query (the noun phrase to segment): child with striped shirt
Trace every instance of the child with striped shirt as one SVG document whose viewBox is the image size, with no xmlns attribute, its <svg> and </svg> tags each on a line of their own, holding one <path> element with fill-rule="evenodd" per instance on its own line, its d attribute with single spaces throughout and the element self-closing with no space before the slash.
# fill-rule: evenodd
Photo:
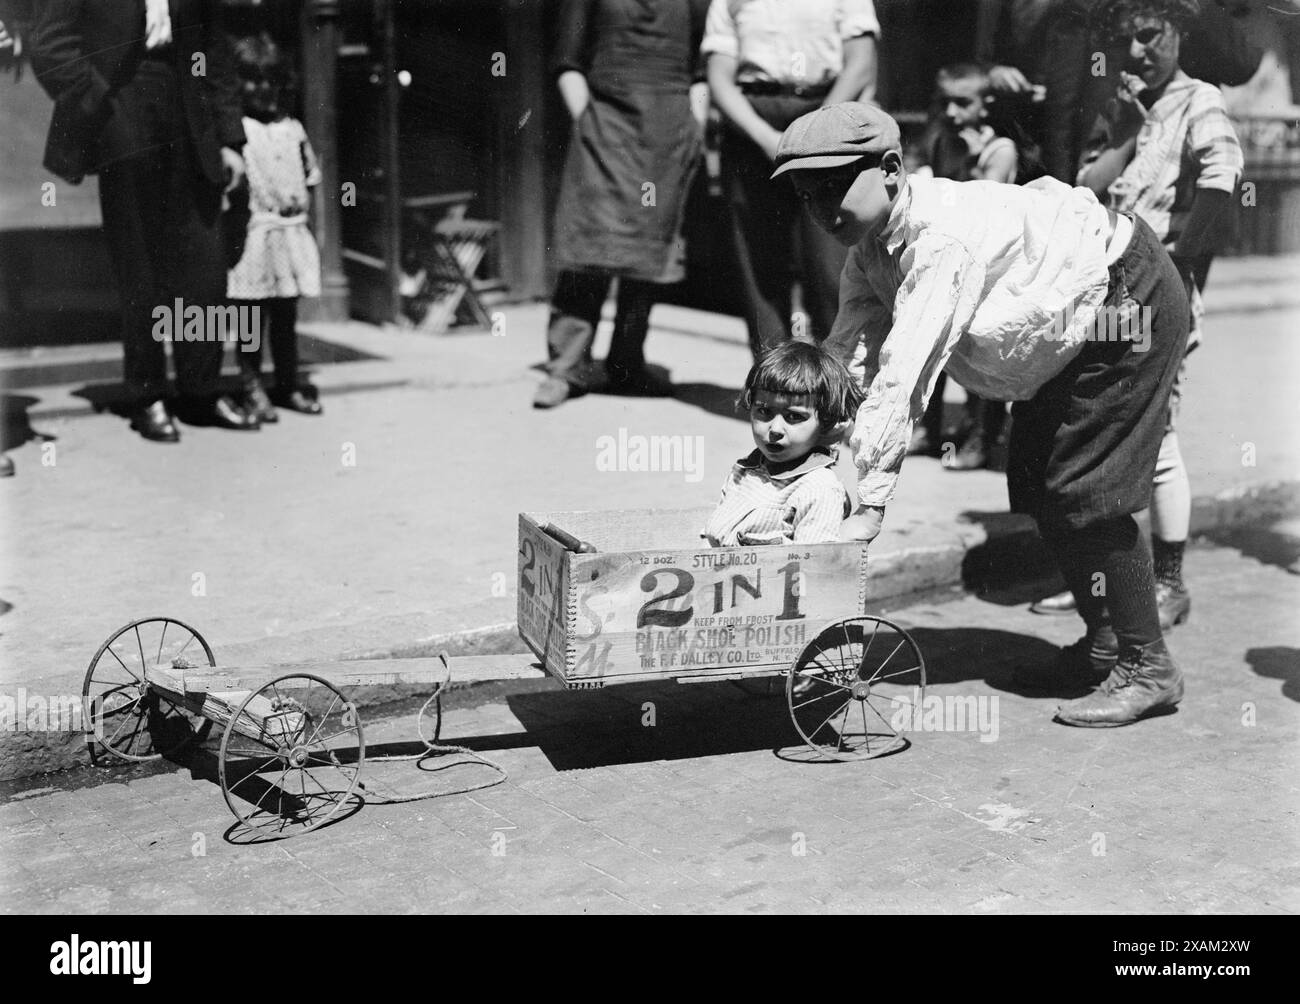
<svg viewBox="0 0 1300 1004">
<path fill-rule="evenodd" d="M 790 341 L 768 353 L 750 369 L 740 403 L 749 413 L 756 450 L 736 463 L 723 486 L 721 500 L 705 526 L 703 536 L 714 546 L 833 542 L 840 540 L 842 520 L 850 513 L 850 498 L 835 471 L 838 445 L 862 402 L 862 393 L 843 364 L 813 344 Z"/>
</svg>

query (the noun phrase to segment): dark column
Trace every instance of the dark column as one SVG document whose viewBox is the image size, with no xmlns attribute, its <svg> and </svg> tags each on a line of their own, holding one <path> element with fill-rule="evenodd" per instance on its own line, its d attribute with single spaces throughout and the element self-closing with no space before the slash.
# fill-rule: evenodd
<svg viewBox="0 0 1300 1004">
<path fill-rule="evenodd" d="M 482 70 L 487 87 L 498 89 L 496 154 L 499 217 L 502 227 L 499 245 L 501 274 L 513 299 L 544 297 L 550 293 L 546 272 L 546 244 L 552 193 L 547 192 L 545 139 L 547 92 L 554 89 L 547 73 L 546 46 L 549 41 L 542 0 L 499 0 L 505 29 L 506 76 L 493 78 L 488 64 Z"/>
<path fill-rule="evenodd" d="M 341 258 L 340 182 L 338 171 L 336 105 L 336 66 L 338 39 L 339 0 L 304 0 L 302 22 L 302 78 L 304 125 L 319 158 L 323 177 L 314 195 L 314 226 L 321 253 L 322 273 L 322 295 L 319 301 L 304 300 L 301 312 L 303 320 L 345 320 L 348 316 L 349 289 Z"/>
</svg>

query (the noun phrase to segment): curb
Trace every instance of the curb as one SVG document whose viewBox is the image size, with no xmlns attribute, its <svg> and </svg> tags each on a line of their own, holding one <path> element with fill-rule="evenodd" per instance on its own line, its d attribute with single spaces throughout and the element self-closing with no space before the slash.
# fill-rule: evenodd
<svg viewBox="0 0 1300 1004">
<path fill-rule="evenodd" d="M 868 610 L 919 594 L 960 586 L 971 591 L 1037 581 L 1054 573 L 1054 566 L 1030 519 L 1005 513 L 982 524 L 966 524 L 944 531 L 916 524 L 900 530 L 906 546 L 871 559 Z M 1296 516 L 1300 511 L 1300 480 L 1235 489 L 1192 501 L 1191 537 L 1212 537 L 1242 528 Z M 0 732 L 0 783 L 18 781 L 42 774 L 88 766 L 83 735 L 79 732 L 10 731 Z M 527 653 L 513 621 L 407 641 L 362 652 L 347 652 L 346 659 L 392 659 L 432 657 L 443 651 L 458 657 Z M 507 660 L 507 665 L 485 669 L 480 666 L 451 680 L 448 691 L 464 691 L 492 683 L 506 688 L 548 680 L 544 670 L 518 660 Z M 355 688 L 350 696 L 359 708 L 378 709 L 428 696 L 428 688 L 404 685 Z M 220 742 L 220 732 L 214 728 L 206 743 L 211 747 Z"/>
</svg>

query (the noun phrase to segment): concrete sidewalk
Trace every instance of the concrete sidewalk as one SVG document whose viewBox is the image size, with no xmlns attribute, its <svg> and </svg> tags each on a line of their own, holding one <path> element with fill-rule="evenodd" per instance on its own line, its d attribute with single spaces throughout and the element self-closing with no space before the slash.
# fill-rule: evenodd
<svg viewBox="0 0 1300 1004">
<path fill-rule="evenodd" d="M 351 361 L 316 367 L 326 414 L 316 419 L 283 412 L 281 422 L 252 435 L 185 427 L 180 446 L 151 445 L 128 431 L 122 419 L 92 411 L 83 383 L 23 387 L 36 438 L 11 452 L 19 474 L 0 485 L 9 528 L 0 573 L 0 600 L 11 607 L 0 622 L 0 694 L 79 695 L 86 664 L 102 640 L 133 618 L 166 614 L 195 625 L 224 662 L 291 662 L 451 651 L 520 651 L 514 631 L 517 512 L 577 509 L 683 508 L 710 505 L 731 462 L 751 449 L 748 429 L 732 406 L 750 359 L 740 320 L 678 308 L 656 307 L 648 354 L 671 370 L 678 396 L 664 401 L 591 395 L 544 414 L 529 406 L 543 349 L 546 307 L 537 305 L 506 309 L 504 333 L 428 337 L 356 324 L 303 326 L 304 333 L 345 348 Z M 1292 399 L 1300 354 L 1292 334 L 1300 309 L 1287 262 L 1215 263 L 1205 346 L 1194 355 L 1181 432 L 1197 503 L 1194 529 L 1203 532 L 1290 514 L 1300 462 Z M 870 561 L 875 598 L 1043 570 L 1029 523 L 1007 516 L 1004 478 L 992 472 L 945 472 L 934 459 L 912 458 Z M 677 472 L 600 471 L 597 440 L 627 435 L 700 437 L 702 464 Z M 84 758 L 79 734 L 0 732 L 0 780 L 73 765 Z M 5 357 L 8 370 L 53 362 L 84 363 L 118 357 L 113 345 Z"/>
</svg>

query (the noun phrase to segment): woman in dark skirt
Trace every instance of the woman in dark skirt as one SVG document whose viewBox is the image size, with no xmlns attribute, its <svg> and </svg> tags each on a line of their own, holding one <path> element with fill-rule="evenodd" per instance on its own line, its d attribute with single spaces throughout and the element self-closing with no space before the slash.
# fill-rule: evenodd
<svg viewBox="0 0 1300 1004">
<path fill-rule="evenodd" d="M 660 284 L 680 281 L 684 274 L 680 232 L 686 197 L 701 147 L 701 125 L 707 104 L 707 86 L 694 83 L 708 0 L 564 0 L 553 70 L 573 124 L 556 215 L 553 252 L 559 271 L 548 334 L 548 378 L 538 389 L 533 405 L 547 409 L 587 390 L 591 384 L 591 346 L 611 279 L 619 278 L 617 317 L 606 369 L 609 390 L 640 395 L 668 392 L 647 374 L 643 353 L 649 314 Z"/>
</svg>

